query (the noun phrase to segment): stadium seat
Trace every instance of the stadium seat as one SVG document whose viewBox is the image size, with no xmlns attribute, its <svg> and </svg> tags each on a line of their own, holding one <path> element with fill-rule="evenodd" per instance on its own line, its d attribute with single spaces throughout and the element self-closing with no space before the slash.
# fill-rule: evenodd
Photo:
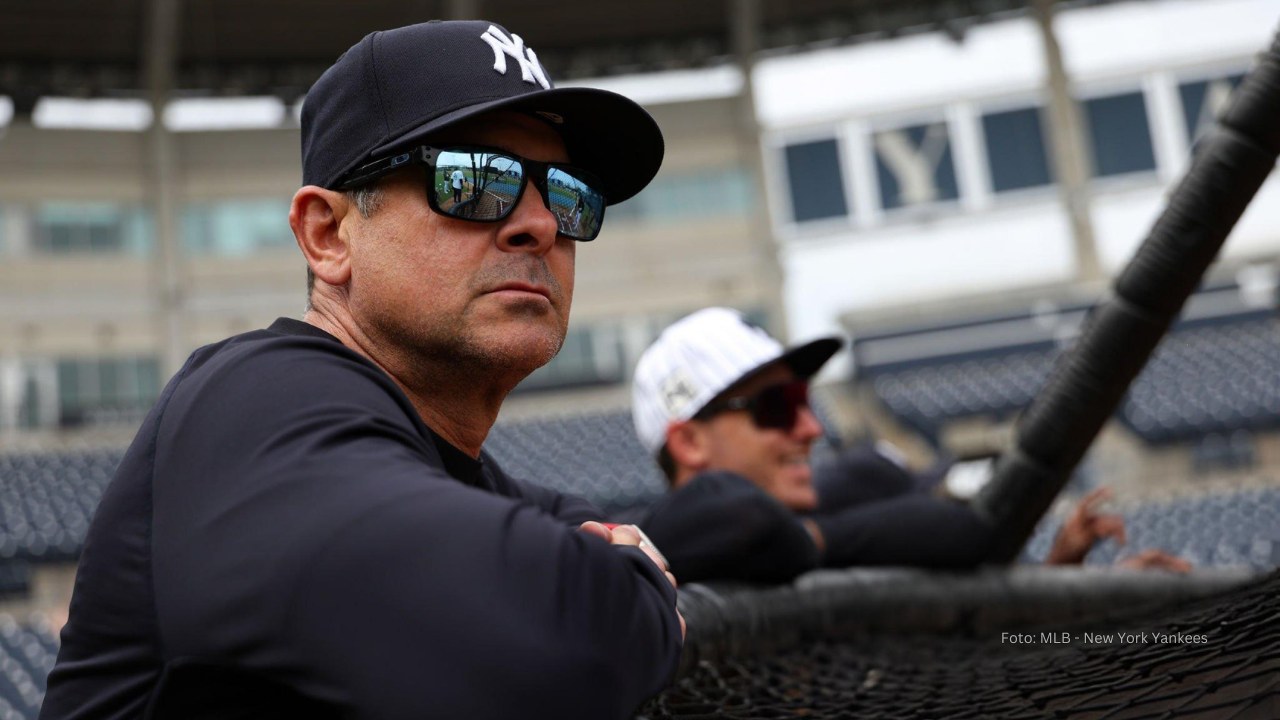
<svg viewBox="0 0 1280 720">
<path fill-rule="evenodd" d="M 28 623 L 20 623 L 10 614 L 0 614 L 0 720 L 35 720 L 47 687 L 47 676 L 57 658 L 57 636 L 42 621 L 35 619 Z"/>
<path fill-rule="evenodd" d="M 1276 358 L 1280 358 L 1280 326 L 1272 318 L 1249 315 L 1177 329 L 1167 336 L 1133 384 L 1117 415 L 1121 422 L 1146 441 L 1154 444 L 1196 440 L 1212 433 L 1228 435 L 1239 430 L 1269 429 L 1280 426 L 1280 373 L 1276 372 Z M 947 421 L 974 416 L 1005 417 L 1027 406 L 1047 377 L 1058 353 L 1054 349 L 997 352 L 977 359 L 939 356 L 903 369 L 872 373 L 869 381 L 876 395 L 904 424 L 934 436 Z"/>
</svg>

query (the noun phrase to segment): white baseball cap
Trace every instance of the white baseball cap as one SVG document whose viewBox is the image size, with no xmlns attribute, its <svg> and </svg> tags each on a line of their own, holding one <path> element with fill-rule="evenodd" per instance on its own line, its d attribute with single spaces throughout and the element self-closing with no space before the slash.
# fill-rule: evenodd
<svg viewBox="0 0 1280 720">
<path fill-rule="evenodd" d="M 637 434 L 644 448 L 655 457 L 665 443 L 667 428 L 671 422 L 688 420 L 729 387 L 779 361 L 786 362 L 800 378 L 809 378 L 843 345 L 838 337 L 826 337 L 786 349 L 761 328 L 748 322 L 740 312 L 728 308 L 714 307 L 697 311 L 666 328 L 640 358 L 636 367 L 632 387 L 632 411 Z"/>
</svg>

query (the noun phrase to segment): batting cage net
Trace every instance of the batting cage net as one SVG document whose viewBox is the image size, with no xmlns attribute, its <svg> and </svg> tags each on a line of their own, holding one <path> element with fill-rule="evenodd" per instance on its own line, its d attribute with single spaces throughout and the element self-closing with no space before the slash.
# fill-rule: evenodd
<svg viewBox="0 0 1280 720">
<path fill-rule="evenodd" d="M 928 718 L 1125 719 L 1152 718 L 1280 718 L 1280 573 L 1222 590 L 1238 578 L 1229 573 L 1201 573 L 1192 578 L 1144 577 L 1134 573 L 1079 573 L 1027 567 L 1007 573 L 954 578 L 869 575 L 833 579 L 821 586 L 778 591 L 719 594 L 699 587 L 683 605 L 690 627 L 705 629 L 685 647 L 692 658 L 673 687 L 641 709 L 638 718 Z M 862 590 L 879 588 L 860 600 Z"/>
</svg>

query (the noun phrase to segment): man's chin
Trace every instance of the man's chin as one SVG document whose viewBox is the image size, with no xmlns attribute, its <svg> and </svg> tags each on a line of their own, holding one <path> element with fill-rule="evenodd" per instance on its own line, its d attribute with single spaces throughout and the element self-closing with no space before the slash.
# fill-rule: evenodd
<svg viewBox="0 0 1280 720">
<path fill-rule="evenodd" d="M 550 322 L 550 318 L 509 318 L 489 325 L 481 331 L 479 339 L 487 353 L 501 369 L 528 374 L 547 364 L 558 352 L 565 337 L 558 323 Z"/>
</svg>

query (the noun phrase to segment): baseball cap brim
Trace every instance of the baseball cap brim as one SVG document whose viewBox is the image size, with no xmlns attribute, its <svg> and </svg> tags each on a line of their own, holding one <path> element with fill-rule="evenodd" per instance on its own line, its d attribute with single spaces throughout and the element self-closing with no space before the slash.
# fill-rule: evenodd
<svg viewBox="0 0 1280 720">
<path fill-rule="evenodd" d="M 470 105 L 448 112 L 398 133 L 344 171 L 348 172 L 361 164 L 409 147 L 442 130 L 455 128 L 469 118 L 495 110 L 509 110 L 529 113 L 544 120 L 561 135 L 572 163 L 599 177 L 608 204 L 616 204 L 634 196 L 650 182 L 660 168 L 664 153 L 664 142 L 658 125 L 642 107 L 623 95 L 596 88 L 570 87 L 538 91 Z"/>
<path fill-rule="evenodd" d="M 818 339 L 790 349 L 781 355 L 780 360 L 788 364 L 796 375 L 806 380 L 816 374 L 827 361 L 843 346 L 843 342 L 840 338 L 832 336 Z"/>
<path fill-rule="evenodd" d="M 776 358 L 766 361 L 744 373 L 736 380 L 702 406 L 705 407 L 711 404 L 743 383 L 780 363 L 786 364 L 798 378 L 807 380 L 817 373 L 821 368 L 843 345 L 843 340 L 838 337 L 831 336 L 814 340 L 786 350 Z"/>
</svg>

